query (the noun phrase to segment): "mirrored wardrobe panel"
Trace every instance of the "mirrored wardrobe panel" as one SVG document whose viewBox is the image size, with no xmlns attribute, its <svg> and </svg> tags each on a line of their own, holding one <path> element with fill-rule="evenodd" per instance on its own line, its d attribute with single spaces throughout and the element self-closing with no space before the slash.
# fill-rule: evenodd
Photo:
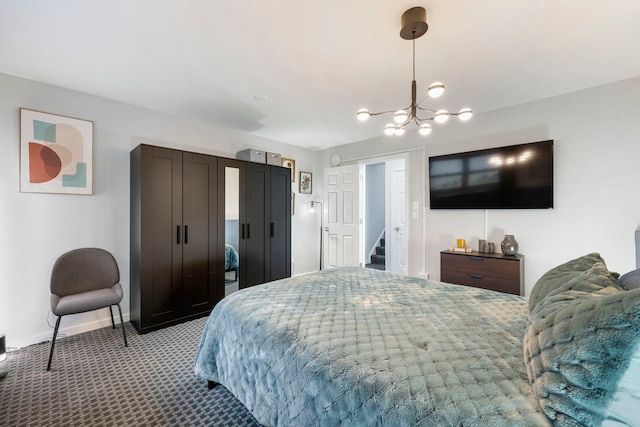
<svg viewBox="0 0 640 427">
<path fill-rule="evenodd" d="M 224 265 L 225 297 L 226 296 L 239 289 L 239 276 L 240 272 L 239 265 L 240 259 L 239 255 L 240 247 L 240 167 L 224 166 L 224 242 L 225 246 L 224 251 L 225 256 Z"/>
</svg>

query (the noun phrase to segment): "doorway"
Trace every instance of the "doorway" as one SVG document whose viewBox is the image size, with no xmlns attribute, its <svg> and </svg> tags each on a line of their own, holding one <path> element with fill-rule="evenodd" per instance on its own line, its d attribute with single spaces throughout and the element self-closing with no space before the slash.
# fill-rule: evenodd
<svg viewBox="0 0 640 427">
<path fill-rule="evenodd" d="M 381 160 L 376 159 L 362 163 L 363 178 L 362 183 L 362 224 L 361 243 L 362 265 L 368 268 L 383 270 L 401 274 L 407 274 L 406 255 L 406 187 L 405 158 Z"/>
<path fill-rule="evenodd" d="M 406 219 L 406 166 L 408 156 L 369 159 L 355 164 L 326 168 L 324 176 L 326 209 L 324 213 L 324 227 L 323 251 L 326 268 L 346 266 L 359 266 L 373 268 L 403 274 L 408 274 L 407 258 Z"/>
</svg>

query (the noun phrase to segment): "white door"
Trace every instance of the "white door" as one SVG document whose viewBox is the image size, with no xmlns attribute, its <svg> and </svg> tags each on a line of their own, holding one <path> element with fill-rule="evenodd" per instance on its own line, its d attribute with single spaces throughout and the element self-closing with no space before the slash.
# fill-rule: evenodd
<svg viewBox="0 0 640 427">
<path fill-rule="evenodd" d="M 386 266 L 387 271 L 403 274 L 407 274 L 406 261 L 406 216 L 405 163 L 404 159 L 400 159 L 386 162 L 386 216 L 387 220 L 386 229 L 387 250 L 386 257 L 387 261 Z"/>
<path fill-rule="evenodd" d="M 331 268 L 346 266 L 359 266 L 359 169 L 359 164 L 332 168 L 326 168 L 324 176 L 326 209 L 325 228 L 324 262 L 326 267 Z"/>
</svg>

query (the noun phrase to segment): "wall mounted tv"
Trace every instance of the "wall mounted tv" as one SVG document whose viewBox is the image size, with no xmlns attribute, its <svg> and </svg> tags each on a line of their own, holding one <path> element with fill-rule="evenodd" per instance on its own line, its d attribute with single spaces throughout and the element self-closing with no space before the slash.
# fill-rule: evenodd
<svg viewBox="0 0 640 427">
<path fill-rule="evenodd" d="M 553 140 L 543 141 L 439 156 L 429 157 L 430 209 L 544 209 L 553 208 Z"/>
</svg>

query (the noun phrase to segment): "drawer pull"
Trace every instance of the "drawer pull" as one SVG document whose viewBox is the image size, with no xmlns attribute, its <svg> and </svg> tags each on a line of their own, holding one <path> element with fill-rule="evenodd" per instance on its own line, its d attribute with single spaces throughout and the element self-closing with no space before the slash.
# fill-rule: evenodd
<svg viewBox="0 0 640 427">
<path fill-rule="evenodd" d="M 478 256 L 469 256 L 469 259 L 473 261 L 483 261 L 484 259 L 484 257 Z"/>
<path fill-rule="evenodd" d="M 469 277 L 473 279 L 481 279 L 479 280 L 483 279 L 483 275 L 475 274 L 471 274 L 473 273 L 469 274 Z"/>
</svg>

